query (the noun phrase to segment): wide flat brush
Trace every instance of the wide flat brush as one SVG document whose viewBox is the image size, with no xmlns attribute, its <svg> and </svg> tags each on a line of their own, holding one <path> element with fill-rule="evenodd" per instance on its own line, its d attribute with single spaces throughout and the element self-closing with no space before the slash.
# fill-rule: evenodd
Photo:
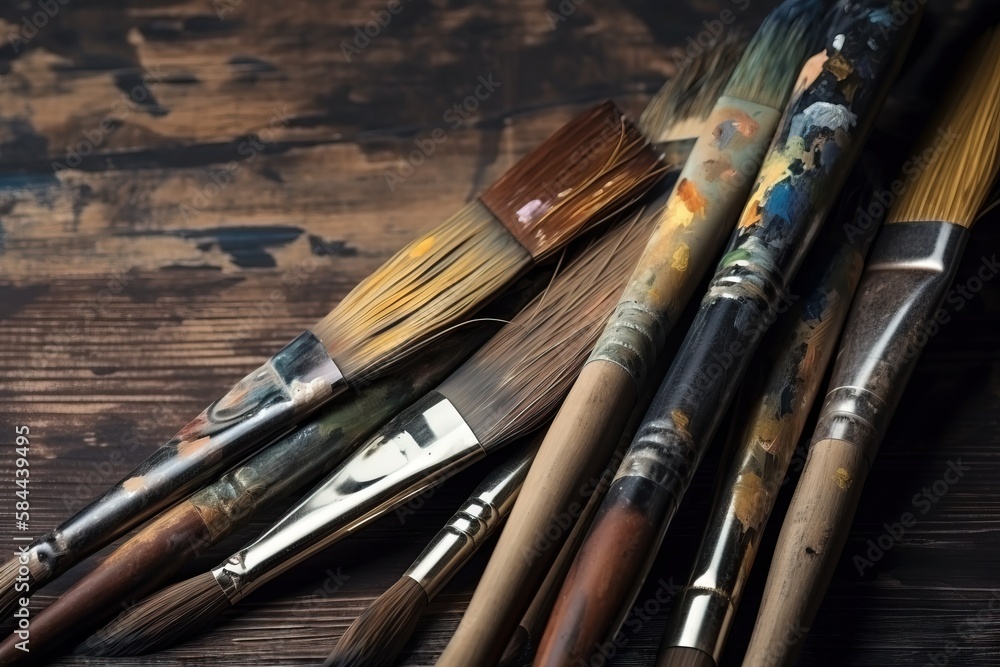
<svg viewBox="0 0 1000 667">
<path fill-rule="evenodd" d="M 535 437 L 490 473 L 457 512 L 436 535 L 399 580 L 367 608 L 343 634 L 334 650 L 324 663 L 324 667 L 388 667 L 393 664 L 415 628 L 425 607 L 465 565 L 496 530 L 507 516 L 521 488 L 540 439 Z"/>
<path fill-rule="evenodd" d="M 975 47 L 958 73 L 959 81 L 945 98 L 937 118 L 929 125 L 918 150 L 934 151 L 929 165 L 910 182 L 891 211 L 867 266 L 842 340 L 830 384 L 812 439 L 806 464 L 783 523 L 753 634 L 743 665 L 793 665 L 841 555 L 869 470 L 918 358 L 926 328 L 936 315 L 953 279 L 973 225 L 1000 168 L 1000 30 L 993 28 Z M 940 141 L 942 130 L 951 140 Z"/>
<path fill-rule="evenodd" d="M 874 155 L 865 152 L 849 184 L 792 288 L 798 300 L 780 319 L 755 359 L 740 394 L 739 427 L 734 429 L 725 453 L 715 498 L 689 582 L 676 598 L 661 645 L 657 667 L 682 667 L 702 662 L 709 667 L 717 667 L 763 532 L 823 378 L 831 360 L 871 244 L 880 225 L 863 220 L 881 180 L 872 165 L 878 163 Z"/>
<path fill-rule="evenodd" d="M 250 545 L 242 549 L 212 571 L 154 595 L 122 614 L 83 645 L 82 651 L 106 656 L 150 652 L 204 628 L 215 615 L 241 600 L 264 583 L 362 527 L 487 454 L 535 430 L 547 421 L 578 373 L 613 306 L 650 230 L 639 221 L 622 225 L 603 236 L 576 259 L 547 288 L 455 373 L 379 430 L 309 494 Z M 189 598 L 196 597 L 204 607 L 195 611 Z"/>
<path fill-rule="evenodd" d="M 433 349 L 401 366 L 398 372 L 365 386 L 354 400 L 330 405 L 301 427 L 151 521 L 31 621 L 31 656 L 37 656 L 57 644 L 82 639 L 129 601 L 146 596 L 206 549 L 249 522 L 252 516 L 327 473 L 381 425 L 439 383 L 525 305 L 547 283 L 552 271 L 539 269 L 522 279 L 474 320 L 462 323 L 438 338 Z M 16 639 L 10 638 L 0 646 L 0 665 L 28 656 L 15 650 Z"/>
<path fill-rule="evenodd" d="M 656 221 L 656 228 L 604 332 L 542 444 L 522 494 L 456 632 L 439 661 L 440 666 L 495 663 L 557 555 L 570 527 L 555 524 L 565 522 L 570 505 L 587 501 L 577 493 L 582 483 L 598 474 L 607 461 L 663 347 L 668 333 L 729 235 L 779 121 L 800 64 L 808 50 L 810 26 L 822 18 L 825 0 L 790 0 L 770 16 L 739 59 L 719 97 L 701 97 L 709 111 L 702 120 L 698 138 L 674 188 L 650 206 Z M 560 536 L 529 560 L 522 556 L 542 535 Z M 725 80 L 726 70 L 697 65 L 691 69 L 714 81 Z M 640 125 L 656 116 L 662 101 L 676 96 L 657 95 L 640 120 Z M 681 80 L 695 76 L 690 72 L 681 72 Z M 737 59 L 725 57 L 721 62 L 728 63 Z"/>
<path fill-rule="evenodd" d="M 899 5 L 892 0 L 842 1 L 836 6 L 826 39 L 827 49 L 807 62 L 750 198 L 683 343 L 627 453 L 568 574 L 540 644 L 535 665 L 549 667 L 572 665 L 588 661 L 600 644 L 615 635 L 642 586 L 671 519 L 748 366 L 761 337 L 770 326 L 825 217 L 833 205 L 901 63 L 918 22 L 914 16 L 897 30 L 885 32 L 879 22 Z"/>
<path fill-rule="evenodd" d="M 298 337 L 236 385 L 103 495 L 51 532 L 33 542 L 19 558 L 28 565 L 31 590 L 45 584 L 157 512 L 179 500 L 240 459 L 287 432 L 316 409 L 352 388 L 386 375 L 447 328 L 464 319 L 532 265 L 553 255 L 570 240 L 643 194 L 664 172 L 656 151 L 645 137 L 609 101 L 577 117 L 529 154 L 478 197 L 437 228 L 415 240 L 357 286 L 322 321 Z M 6 614 L 18 595 L 13 588 L 14 560 L 0 568 L 0 616 Z"/>
</svg>

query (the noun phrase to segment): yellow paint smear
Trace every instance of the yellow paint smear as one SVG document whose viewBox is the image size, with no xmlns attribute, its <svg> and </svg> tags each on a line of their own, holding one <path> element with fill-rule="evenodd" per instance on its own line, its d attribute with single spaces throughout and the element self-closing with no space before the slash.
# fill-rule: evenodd
<svg viewBox="0 0 1000 667">
<path fill-rule="evenodd" d="M 751 529 L 758 529 L 765 516 L 767 507 L 767 493 L 761 478 L 753 472 L 747 472 L 741 475 L 734 487 L 733 512 L 742 525 L 745 532 Z"/>
<path fill-rule="evenodd" d="M 680 243 L 673 254 L 672 259 L 672 268 L 680 272 L 686 272 L 688 267 L 690 256 L 690 249 L 688 245 L 684 243 Z"/>
<path fill-rule="evenodd" d="M 678 429 L 686 431 L 690 421 L 689 415 L 680 410 L 676 409 L 671 412 L 672 420 Z"/>
<path fill-rule="evenodd" d="M 430 236 L 415 244 L 411 249 L 409 253 L 409 258 L 418 258 L 424 255 L 434 247 L 435 241 L 435 236 Z"/>
<path fill-rule="evenodd" d="M 842 467 L 837 469 L 833 477 L 833 479 L 842 490 L 848 490 L 854 482 L 849 472 Z"/>
</svg>

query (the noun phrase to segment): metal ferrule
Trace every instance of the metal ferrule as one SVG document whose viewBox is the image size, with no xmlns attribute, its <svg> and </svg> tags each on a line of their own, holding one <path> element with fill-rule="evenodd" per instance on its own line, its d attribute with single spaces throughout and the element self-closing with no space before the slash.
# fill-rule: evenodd
<svg viewBox="0 0 1000 667">
<path fill-rule="evenodd" d="M 289 431 L 305 416 L 347 388 L 346 381 L 320 341 L 311 332 L 304 332 L 237 384 L 112 488 L 38 543 L 33 568 L 40 580 L 57 575 L 173 502 L 185 496 L 223 468 Z"/>
<path fill-rule="evenodd" d="M 746 300 L 755 304 L 761 312 L 777 305 L 785 290 L 785 277 L 764 244 L 757 237 L 748 237 L 741 242 L 737 251 L 726 255 L 723 259 L 718 270 L 709 287 L 705 301 L 722 298 Z"/>
<path fill-rule="evenodd" d="M 667 326 L 666 315 L 638 302 L 629 301 L 621 303 L 617 306 L 593 351 L 587 363 L 597 360 L 613 363 L 623 368 L 633 379 L 638 387 L 642 387 L 645 380 L 647 369 L 652 366 L 665 343 Z"/>
<path fill-rule="evenodd" d="M 886 224 L 863 276 L 840 349 L 830 384 L 833 389 L 827 394 L 812 441 L 831 439 L 844 440 L 861 448 L 871 464 L 921 351 L 931 334 L 927 324 L 933 321 L 953 279 L 969 235 L 967 228 L 946 221 Z"/>
<path fill-rule="evenodd" d="M 510 511 L 526 477 L 539 443 L 534 444 L 496 468 L 477 488 L 461 508 L 431 541 L 405 574 L 420 584 L 429 598 L 433 598 L 468 561 L 500 525 Z"/>
<path fill-rule="evenodd" d="M 706 586 L 693 586 L 683 589 L 672 608 L 674 619 L 668 625 L 668 630 L 661 644 L 668 647 L 685 647 L 698 649 L 712 656 L 716 664 L 720 662 L 721 655 L 735 611 L 733 603 L 723 591 Z"/>
<path fill-rule="evenodd" d="M 212 572 L 231 601 L 235 603 L 267 581 L 348 535 L 483 456 L 485 452 L 466 422 L 449 400 L 436 392 L 431 392 L 391 421 L 250 546 L 243 548 Z"/>
</svg>

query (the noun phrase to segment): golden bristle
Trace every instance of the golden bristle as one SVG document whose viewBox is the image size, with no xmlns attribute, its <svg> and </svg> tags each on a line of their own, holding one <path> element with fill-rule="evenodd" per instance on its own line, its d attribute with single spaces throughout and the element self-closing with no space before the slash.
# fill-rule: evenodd
<svg viewBox="0 0 1000 667">
<path fill-rule="evenodd" d="M 508 442 L 541 426 L 563 399 L 589 355 L 609 316 L 615 307 L 649 237 L 655 215 L 645 214 L 637 221 L 622 225 L 608 233 L 585 251 L 558 276 L 547 290 L 533 301 L 486 345 L 437 389 L 457 407 L 485 449 Z"/>
<path fill-rule="evenodd" d="M 953 223 L 967 228 L 972 226 L 989 193 L 1000 166 L 1000 29 L 993 28 L 977 42 L 963 64 L 957 82 L 926 132 L 916 154 L 930 156 L 927 166 L 912 180 L 888 217 L 890 223 L 932 221 Z"/>
<path fill-rule="evenodd" d="M 552 254 L 574 238 L 639 198 L 665 171 L 644 136 L 609 102 L 594 108 L 571 121 L 513 167 L 491 187 L 438 228 L 411 243 L 348 294 L 332 312 L 312 329 L 350 383 L 364 381 L 385 372 L 387 367 L 432 338 L 465 317 L 498 292 L 526 268 Z"/>
<path fill-rule="evenodd" d="M 456 322 L 502 288 L 531 263 L 531 256 L 506 230 L 478 200 L 465 206 L 442 225 L 412 242 L 352 290 L 337 307 L 312 329 L 346 377 L 356 381 L 375 371 L 398 347 L 416 344 Z"/>
</svg>

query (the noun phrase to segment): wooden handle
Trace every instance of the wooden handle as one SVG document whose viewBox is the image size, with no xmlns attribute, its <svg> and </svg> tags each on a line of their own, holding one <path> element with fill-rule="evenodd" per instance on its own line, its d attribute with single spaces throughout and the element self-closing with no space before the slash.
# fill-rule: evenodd
<svg viewBox="0 0 1000 667">
<path fill-rule="evenodd" d="M 592 492 L 636 400 L 636 388 L 631 376 L 616 364 L 596 361 L 586 365 L 545 437 L 488 565 L 457 630 L 438 662 L 438 667 L 463 667 L 496 663 L 564 542 Z"/>
<path fill-rule="evenodd" d="M 869 469 L 863 449 L 845 441 L 827 439 L 813 444 L 784 522 L 771 566 L 755 628 L 743 663 L 744 667 L 770 667 L 793 664 L 799 652 L 843 550 Z"/>
</svg>

